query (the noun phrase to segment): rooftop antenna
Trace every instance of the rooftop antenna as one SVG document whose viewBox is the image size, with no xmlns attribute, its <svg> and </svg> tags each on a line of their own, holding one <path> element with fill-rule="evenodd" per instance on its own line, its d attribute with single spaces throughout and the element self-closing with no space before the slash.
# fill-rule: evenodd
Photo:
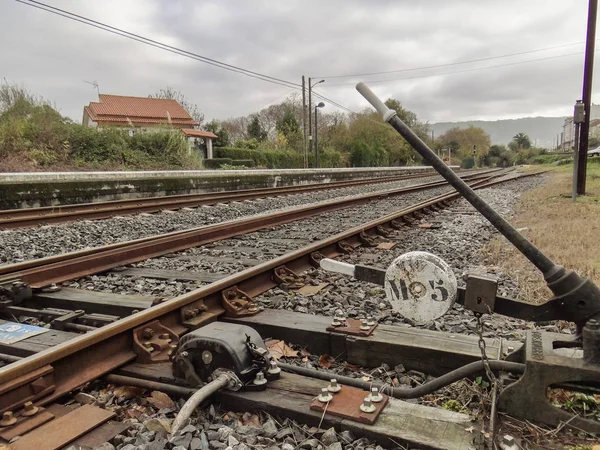
<svg viewBox="0 0 600 450">
<path fill-rule="evenodd" d="M 99 95 L 99 85 L 97 81 L 88 81 L 84 80 L 85 83 L 90 84 L 97 90 L 98 98 L 100 98 Z"/>
</svg>

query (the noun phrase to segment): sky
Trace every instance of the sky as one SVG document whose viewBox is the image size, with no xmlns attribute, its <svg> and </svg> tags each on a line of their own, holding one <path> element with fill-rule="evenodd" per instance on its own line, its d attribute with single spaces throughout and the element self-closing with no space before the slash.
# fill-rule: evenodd
<svg viewBox="0 0 600 450">
<path fill-rule="evenodd" d="M 394 97 L 425 122 L 572 115 L 574 101 L 581 97 L 587 14 L 587 2 L 583 0 L 455 0 L 324 0 L 168 0 L 46 0 L 46 4 L 200 55 L 299 85 L 302 75 L 323 81 L 314 90 L 355 112 L 368 106 L 353 86 L 363 80 L 382 98 Z M 12 0 L 0 0 L 0 79 L 19 84 L 51 101 L 62 114 L 81 122 L 83 106 L 98 99 L 95 87 L 85 82 L 98 82 L 100 93 L 139 96 L 148 96 L 167 86 L 177 89 L 200 108 L 208 120 L 246 115 L 278 102 L 299 90 L 234 73 L 103 31 Z M 592 100 L 600 93 L 596 74 Z M 323 112 L 339 110 L 329 102 Z M 495 58 L 522 52 L 531 53 Z"/>
</svg>

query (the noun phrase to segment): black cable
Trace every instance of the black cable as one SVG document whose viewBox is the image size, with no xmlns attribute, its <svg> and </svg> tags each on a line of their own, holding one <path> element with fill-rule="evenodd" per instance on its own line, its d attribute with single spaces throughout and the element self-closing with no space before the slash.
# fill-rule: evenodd
<svg viewBox="0 0 600 450">
<path fill-rule="evenodd" d="M 340 78 L 361 77 L 365 76 L 378 75 L 407 72 L 452 66 L 472 63 L 515 56 L 534 53 L 583 44 L 586 42 L 580 42 L 569 44 L 565 44 L 546 48 L 515 53 L 496 56 L 450 63 L 435 65 L 412 68 L 375 72 L 354 74 L 342 75 L 328 76 L 314 77 L 317 78 L 323 78 L 327 79 Z"/>
<path fill-rule="evenodd" d="M 407 80 L 426 78 L 448 75 L 458 74 L 496 68 L 511 66 L 528 63 L 548 60 L 572 56 L 584 54 L 584 52 L 578 52 L 567 54 L 522 61 L 511 63 L 502 64 L 484 67 L 474 68 L 456 71 L 439 73 L 435 74 L 420 75 L 409 77 L 387 79 L 385 80 L 379 80 L 365 81 L 371 84 L 376 84 Z M 325 87 L 330 87 L 356 85 L 355 81 L 350 83 L 326 84 Z"/>
<path fill-rule="evenodd" d="M 363 389 L 369 392 L 372 387 L 376 387 L 381 391 L 385 386 L 385 394 L 398 399 L 405 399 L 418 398 L 432 393 L 455 382 L 478 373 L 484 372 L 484 365 L 483 361 L 475 361 L 414 388 L 394 388 L 379 382 L 366 382 L 362 380 L 321 371 L 279 362 L 278 365 L 282 370 L 313 378 L 328 381 L 334 377 L 338 383 Z M 495 360 L 489 360 L 489 365 L 492 371 L 496 372 L 501 371 L 517 374 L 524 374 L 526 364 Z"/>
<path fill-rule="evenodd" d="M 108 32 L 164 50 L 202 62 L 216 67 L 245 75 L 254 78 L 280 85 L 296 89 L 300 89 L 300 84 L 273 77 L 222 62 L 191 52 L 139 35 L 70 12 L 62 9 L 33 0 L 14 0 L 20 3 L 32 7 L 88 25 Z"/>
</svg>

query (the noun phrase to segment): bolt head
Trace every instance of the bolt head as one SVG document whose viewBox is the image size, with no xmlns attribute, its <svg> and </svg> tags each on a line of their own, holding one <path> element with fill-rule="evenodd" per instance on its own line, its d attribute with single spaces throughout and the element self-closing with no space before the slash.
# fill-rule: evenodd
<svg viewBox="0 0 600 450">
<path fill-rule="evenodd" d="M 502 439 L 503 443 L 510 445 L 514 444 L 515 439 L 514 438 L 513 436 L 509 435 L 504 435 Z"/>
<path fill-rule="evenodd" d="M 376 407 L 372 402 L 369 396 L 368 396 L 364 398 L 363 402 L 360 406 L 360 410 L 363 412 L 367 413 L 371 413 L 375 411 Z"/>
<path fill-rule="evenodd" d="M 332 378 L 328 387 L 326 388 L 329 392 L 336 393 L 340 391 L 341 391 L 341 386 L 337 383 L 337 379 L 333 378 Z"/>
</svg>

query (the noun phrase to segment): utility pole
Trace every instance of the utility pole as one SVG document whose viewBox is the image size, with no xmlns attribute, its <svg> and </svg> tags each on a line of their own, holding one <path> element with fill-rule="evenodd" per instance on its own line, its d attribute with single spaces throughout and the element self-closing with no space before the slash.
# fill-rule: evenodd
<svg viewBox="0 0 600 450">
<path fill-rule="evenodd" d="M 577 195 L 584 195 L 586 190 L 587 160 L 587 154 L 589 135 L 589 130 L 591 103 L 592 85 L 595 44 L 595 35 L 598 0 L 589 0 L 585 58 L 584 66 L 583 87 L 583 94 L 582 98 L 585 114 L 584 120 L 581 127 L 577 160 L 578 165 L 577 170 Z"/>
<path fill-rule="evenodd" d="M 575 126 L 574 141 L 574 158 L 573 177 L 572 200 L 576 201 L 579 185 L 579 166 L 580 162 L 578 156 L 578 144 L 581 138 L 581 127 L 585 120 L 585 106 L 581 100 L 577 100 L 574 109 L 574 114 L 573 121 Z"/>
<path fill-rule="evenodd" d="M 307 168 L 308 162 L 308 154 L 307 150 L 308 146 L 307 139 L 307 130 L 306 115 L 307 109 L 306 105 L 305 84 L 305 77 L 303 74 L 302 79 L 302 113 L 303 135 L 303 141 L 304 163 L 304 167 Z"/>
<path fill-rule="evenodd" d="M 307 153 L 312 155 L 312 138 L 313 140 L 312 133 L 312 91 L 311 76 L 308 79 L 308 148 Z"/>
</svg>

